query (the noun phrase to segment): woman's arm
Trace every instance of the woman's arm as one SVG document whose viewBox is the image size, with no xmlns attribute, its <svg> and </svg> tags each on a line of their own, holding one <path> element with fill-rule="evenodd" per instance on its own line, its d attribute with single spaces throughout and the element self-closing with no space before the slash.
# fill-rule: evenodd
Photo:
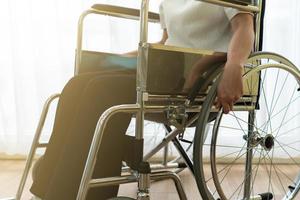
<svg viewBox="0 0 300 200">
<path fill-rule="evenodd" d="M 168 36 L 167 29 L 165 29 L 164 28 L 163 33 L 161 40 L 157 43 L 160 44 L 165 44 L 165 43 L 168 38 Z"/>
<path fill-rule="evenodd" d="M 246 61 L 252 50 L 254 42 L 254 34 L 253 15 L 245 13 L 239 13 L 231 20 L 231 24 L 233 35 L 228 48 L 227 61 L 225 65 L 224 72 L 219 85 L 217 95 L 217 107 L 223 107 L 224 113 L 228 113 L 233 108 L 233 104 L 242 96 L 243 92 L 243 88 L 242 77 L 244 65 Z"/>
</svg>

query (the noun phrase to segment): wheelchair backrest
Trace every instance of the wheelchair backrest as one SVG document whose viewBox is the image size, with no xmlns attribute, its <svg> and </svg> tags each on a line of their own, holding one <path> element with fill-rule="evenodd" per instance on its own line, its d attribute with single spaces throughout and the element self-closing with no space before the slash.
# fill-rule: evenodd
<svg viewBox="0 0 300 200">
<path fill-rule="evenodd" d="M 260 25 L 256 24 L 258 25 L 256 26 L 260 26 L 259 38 L 258 51 L 262 51 L 263 47 L 263 43 L 264 29 L 264 20 L 265 14 L 266 4 L 266 0 L 261 0 L 261 9 L 259 17 L 260 17 L 259 24 Z"/>
</svg>

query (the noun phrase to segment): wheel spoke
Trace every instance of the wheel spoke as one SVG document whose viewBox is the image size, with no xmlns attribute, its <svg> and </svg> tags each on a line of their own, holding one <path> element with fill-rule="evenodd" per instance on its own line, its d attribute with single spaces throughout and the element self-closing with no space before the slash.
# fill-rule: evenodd
<svg viewBox="0 0 300 200">
<path fill-rule="evenodd" d="M 271 132 L 272 130 L 271 119 L 269 107 L 267 101 L 266 93 L 265 92 L 264 86 L 262 83 L 262 93 L 264 97 L 264 101 L 266 106 L 268 116 L 268 120 L 265 127 L 263 128 L 264 132 L 268 132 L 269 124 L 270 126 Z"/>
<path fill-rule="evenodd" d="M 296 140 L 298 141 L 294 141 L 290 143 L 289 143 L 285 145 L 290 145 L 295 144 L 300 142 L 300 140 Z"/>
<path fill-rule="evenodd" d="M 246 175 L 246 176 L 240 185 L 238 185 L 238 188 L 233 192 L 229 198 L 230 200 L 237 191 L 238 189 L 239 191 L 240 187 L 242 187 L 245 182 L 248 177 L 249 179 L 249 177 L 251 174 L 252 173 Z M 255 169 L 259 167 L 257 166 L 256 166 L 254 170 L 257 170 Z"/>
<path fill-rule="evenodd" d="M 285 120 L 287 121 L 282 124 L 280 124 L 282 125 L 278 127 L 273 131 L 276 132 L 281 128 L 279 127 L 282 127 L 291 122 L 292 122 L 293 119 L 300 114 L 300 112 L 298 113 L 292 117 L 287 120 Z M 279 137 L 278 135 L 277 137 Z"/>
<path fill-rule="evenodd" d="M 289 147 L 289 148 L 294 150 L 295 151 L 296 151 L 300 153 L 300 150 L 295 148 L 295 147 L 290 146 L 289 144 L 286 144 L 276 141 L 281 144 L 282 147 Z"/>
<path fill-rule="evenodd" d="M 244 120 L 236 116 L 235 113 L 233 116 L 230 112 L 228 115 L 232 116 L 241 121 L 242 122 L 243 122 L 248 125 L 253 127 L 254 128 L 258 131 L 262 131 L 260 132 L 265 133 L 264 131 L 253 124 L 250 124 Z M 247 135 L 246 133 L 245 135 Z"/>
<path fill-rule="evenodd" d="M 239 152 L 236 158 L 227 165 L 225 165 L 227 166 L 217 172 L 217 174 L 219 174 L 225 170 L 231 165 L 234 163 L 247 153 L 249 150 L 242 154 L 241 153 L 243 149 L 248 149 L 243 147 L 247 146 L 246 145 L 246 142 L 245 142 L 241 150 L 239 151 L 237 152 Z M 207 182 L 213 178 L 214 177 L 210 177 L 210 178 L 205 181 Z"/>
<path fill-rule="evenodd" d="M 238 131 L 242 130 L 244 132 L 249 130 L 244 129 L 236 128 L 231 127 L 222 125 L 223 126 L 218 126 L 221 128 L 234 130 L 238 130 Z"/>
<path fill-rule="evenodd" d="M 278 81 L 280 69 L 277 69 L 277 74 L 276 78 L 275 85 L 273 92 L 272 99 L 270 107 L 271 113 L 269 114 L 272 114 L 273 106 L 272 108 L 273 104 L 275 95 L 275 89 L 276 91 Z"/>
<path fill-rule="evenodd" d="M 267 166 L 268 166 L 268 165 L 265 158 L 266 157 L 265 153 L 263 158 L 265 159 L 263 159 L 265 168 L 268 174 L 269 179 L 271 179 L 272 175 L 271 174 L 270 168 L 269 170 Z M 275 194 L 274 191 L 274 189 L 272 181 L 269 181 L 268 190 L 268 192 L 271 192 L 271 190 L 273 194 Z M 275 198 L 276 200 L 276 197 Z"/>
<path fill-rule="evenodd" d="M 271 115 L 275 109 L 275 108 L 282 93 L 282 92 L 287 80 L 288 80 L 289 73 L 287 71 L 287 74 L 284 80 L 284 82 L 281 88 L 278 96 L 275 102 L 273 109 L 271 111 Z"/>
<path fill-rule="evenodd" d="M 225 158 L 229 156 L 237 153 L 241 151 L 236 151 L 225 155 L 223 155 L 220 157 L 218 157 L 219 160 Z M 246 149 L 248 148 L 243 148 Z"/>
<path fill-rule="evenodd" d="M 237 122 L 241 130 L 243 131 L 244 135 L 247 135 L 243 128 L 242 127 L 239 121 L 238 119 L 237 121 L 237 118 L 235 114 L 235 112 L 233 112 L 233 116 L 234 115 Z"/>
<path fill-rule="evenodd" d="M 288 179 L 294 184 L 296 185 L 295 181 L 291 178 L 279 168 L 274 165 L 273 164 L 273 168 L 275 168 Z M 267 155 L 269 159 L 270 161 L 271 159 L 269 155 Z"/>
<path fill-rule="evenodd" d="M 300 168 L 300 164 L 299 166 L 298 162 L 296 162 L 294 158 L 290 155 L 284 147 L 275 139 L 275 140 L 279 145 L 283 151 L 287 154 L 290 159 Z"/>
<path fill-rule="evenodd" d="M 220 182 L 220 186 L 222 184 L 225 178 L 226 177 L 233 166 L 234 165 L 231 165 L 229 170 L 227 170 L 226 174 L 223 176 Z M 247 151 L 246 153 L 248 153 Z M 234 164 L 234 163 L 233 162 L 233 164 Z"/>
<path fill-rule="evenodd" d="M 254 184 L 258 171 L 258 166 L 255 173 L 255 174 L 252 180 L 252 185 L 250 193 L 252 190 L 252 194 L 254 197 L 254 191 L 253 187 L 254 189 Z M 262 149 L 260 152 L 259 160 L 257 165 L 259 166 L 261 162 L 262 156 Z"/>
<path fill-rule="evenodd" d="M 288 106 L 285 112 L 281 122 L 279 126 L 279 128 L 275 136 L 276 137 L 277 137 L 279 133 L 282 126 L 282 124 L 283 124 L 285 119 L 290 106 L 291 105 L 291 101 L 294 95 L 297 88 L 294 88 L 294 90 L 289 102 Z"/>
<path fill-rule="evenodd" d="M 221 147 L 234 148 L 242 149 L 246 149 L 248 148 L 243 146 L 243 147 L 238 146 L 224 145 L 216 145 L 214 146 Z M 205 146 L 211 146 L 211 144 L 202 144 Z"/>
<path fill-rule="evenodd" d="M 285 106 L 279 111 L 270 118 L 272 119 L 278 115 L 282 112 L 288 107 L 291 105 L 289 104 Z M 292 104 L 293 103 L 300 98 L 300 96 L 298 96 L 298 97 L 294 99 L 291 103 Z M 261 129 L 264 125 L 265 127 L 265 124 L 268 122 L 264 122 L 259 128 Z M 273 131 L 277 131 L 275 130 L 279 128 L 277 128 Z"/>
<path fill-rule="evenodd" d="M 268 191 L 270 191 L 271 178 L 272 170 L 273 161 L 274 155 L 274 147 L 272 150 L 272 159 L 269 161 L 271 161 L 270 170 L 269 180 Z M 267 155 L 269 155 L 267 151 L 266 154 Z"/>
<path fill-rule="evenodd" d="M 285 194 L 287 194 L 287 192 L 283 185 L 282 181 L 280 177 L 276 168 L 274 167 L 273 162 L 273 158 L 271 159 L 270 157 L 269 159 L 271 163 L 271 165 L 270 165 L 274 170 L 277 177 L 280 183 L 280 185 Z M 268 155 L 268 153 L 265 154 Z M 269 181 L 271 181 L 270 179 Z"/>
</svg>

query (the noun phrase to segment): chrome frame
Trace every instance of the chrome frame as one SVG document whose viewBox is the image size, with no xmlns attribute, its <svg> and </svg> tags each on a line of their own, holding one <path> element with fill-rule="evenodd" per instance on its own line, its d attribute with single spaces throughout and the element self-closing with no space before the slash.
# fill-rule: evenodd
<svg viewBox="0 0 300 200">
<path fill-rule="evenodd" d="M 150 179 L 155 180 L 165 178 L 172 178 L 175 183 L 180 199 L 186 200 L 187 199 L 178 176 L 170 171 L 165 172 L 153 173 L 135 177 L 131 176 L 115 177 L 91 180 L 91 176 L 95 163 L 95 155 L 96 155 L 102 140 L 104 127 L 111 116 L 119 112 L 134 113 L 136 116 L 136 130 L 135 135 L 136 139 L 143 139 L 144 116 L 145 112 L 162 112 L 169 108 L 166 106 L 148 106 L 143 103 L 149 100 L 149 98 L 155 99 L 156 95 L 150 96 L 144 91 L 141 84 L 143 81 L 143 66 L 147 63 L 147 59 L 145 56 L 145 47 L 147 46 L 148 38 L 148 22 L 160 22 L 155 19 L 149 19 L 148 15 L 149 7 L 149 0 L 142 0 L 140 12 L 140 18 L 127 14 L 92 8 L 84 12 L 80 17 L 78 23 L 77 46 L 75 69 L 75 75 L 78 75 L 79 68 L 81 61 L 83 30 L 83 24 L 85 17 L 91 14 L 98 14 L 131 19 L 140 20 L 140 39 L 138 53 L 137 80 L 137 104 L 122 105 L 111 107 L 102 114 L 97 124 L 94 136 L 87 161 L 83 176 L 78 193 L 77 200 L 85 199 L 89 187 L 96 187 L 106 185 L 112 185 L 138 181 L 144 190 L 150 187 Z M 55 94 L 48 99 L 45 104 L 40 119 L 25 167 L 17 192 L 16 197 L 11 199 L 21 200 L 21 198 L 25 183 L 37 148 L 45 148 L 48 144 L 39 142 L 42 131 L 48 112 L 50 106 L 53 101 L 61 95 Z M 231 7 L 250 12 L 258 13 L 261 7 L 259 6 L 249 6 L 238 5 L 218 0 L 201 0 L 204 2 L 215 4 L 222 6 Z M 166 136 L 166 141 L 158 145 L 148 154 L 144 157 L 144 161 L 146 161 L 153 155 L 168 144 L 168 141 L 170 141 L 184 130 L 176 129 Z M 138 199 L 145 200 L 150 199 L 149 194 L 138 194 Z M 199 111 L 200 107 L 187 109 L 190 111 Z M 258 16 L 256 24 L 260 24 L 260 19 Z M 259 38 L 258 32 L 256 35 L 256 42 Z M 168 168 L 168 165 L 164 165 L 163 168 Z M 193 119 L 188 123 L 193 123 L 194 119 Z M 257 49 L 258 43 L 256 43 L 256 49 Z M 238 107 L 235 109 L 244 109 Z M 174 165 L 170 165 L 169 167 L 174 167 Z M 156 166 L 157 168 L 161 168 L 161 166 Z M 157 99 L 161 100 L 161 96 Z"/>
<path fill-rule="evenodd" d="M 164 109 L 160 106 L 152 106 L 153 110 L 148 107 L 143 103 L 148 100 L 148 93 L 144 89 L 142 83 L 144 83 L 144 73 L 143 66 L 145 66 L 147 62 L 146 54 L 145 50 L 147 46 L 148 38 L 148 22 L 149 0 L 142 0 L 141 6 L 140 17 L 140 38 L 138 52 L 137 79 L 137 103 L 135 104 L 114 106 L 105 111 L 101 116 L 98 122 L 92 143 L 84 172 L 78 193 L 77 200 L 81 200 L 85 199 L 89 188 L 91 184 L 95 184 L 104 179 L 91 180 L 91 176 L 95 165 L 95 159 L 100 146 L 102 141 L 104 127 L 111 116 L 116 113 L 121 112 L 126 112 L 135 113 L 136 117 L 136 123 L 135 136 L 137 140 L 143 139 L 144 117 L 145 112 L 157 111 L 162 112 Z M 150 185 L 150 174 L 139 174 L 138 177 L 139 187 L 137 199 L 140 200 L 146 200 L 150 199 L 149 193 L 148 193 Z M 164 147 L 164 143 L 161 143 L 149 154 L 145 156 L 144 161 L 160 149 Z M 80 52 L 82 47 L 80 43 L 78 46 L 77 53 L 76 65 L 78 69 L 80 62 Z M 257 12 L 259 8 L 255 7 L 255 10 L 251 9 L 254 7 L 244 6 L 238 6 L 238 8 L 243 10 L 253 12 L 251 11 Z M 224 6 L 223 2 L 215 0 L 207 0 L 206 2 L 217 4 Z M 172 138 L 172 136 L 179 134 L 180 130 L 176 130 L 168 137 Z M 83 16 L 80 19 L 79 25 L 82 26 Z M 82 28 L 79 32 L 79 37 L 82 37 Z M 225 6 L 233 6 L 227 3 Z M 79 42 L 83 41 L 80 38 Z M 257 24 L 259 21 L 257 19 Z"/>
<path fill-rule="evenodd" d="M 236 9 L 249 12 L 258 13 L 260 12 L 260 8 L 256 6 L 250 5 L 241 5 L 228 2 L 219 0 L 198 0 L 201 1 L 206 2 L 211 4 L 215 4 L 220 6 L 227 7 L 236 8 Z"/>
<path fill-rule="evenodd" d="M 101 116 L 97 124 L 94 136 L 92 142 L 88 158 L 87 159 L 86 166 L 84 170 L 82 180 L 79 189 L 78 193 L 77 200 L 85 199 L 89 188 L 97 186 L 102 184 L 102 182 L 109 184 L 113 183 L 115 180 L 115 178 L 109 178 L 91 179 L 92 175 L 96 162 L 96 156 L 101 145 L 103 136 L 105 134 L 104 130 L 109 119 L 114 115 L 118 113 L 128 113 L 137 114 L 141 109 L 140 105 L 136 104 L 129 104 L 123 105 L 114 106 L 106 110 Z M 138 174 L 136 179 L 133 182 L 137 181 L 139 186 L 138 199 L 149 199 L 149 194 L 150 180 L 154 178 L 152 173 L 150 174 Z M 143 114 L 146 112 L 161 112 L 162 106 L 152 106 L 150 107 L 144 107 Z M 179 196 L 184 200 L 186 196 L 181 186 L 179 178 L 177 177 L 176 185 Z M 169 177 L 165 175 L 161 174 L 162 177 Z M 160 146 L 160 149 L 164 147 L 165 146 Z M 168 107 L 164 107 L 165 110 Z"/>
<path fill-rule="evenodd" d="M 60 94 L 54 94 L 47 99 L 43 107 L 39 122 L 38 123 L 32 144 L 27 158 L 25 167 L 19 184 L 16 195 L 15 197 L 7 198 L 1 200 L 20 200 L 25 186 L 32 163 L 35 156 L 36 150 L 39 148 L 46 148 L 47 144 L 39 142 L 42 132 L 48 113 L 50 107 L 54 100 L 60 97 Z"/>
</svg>

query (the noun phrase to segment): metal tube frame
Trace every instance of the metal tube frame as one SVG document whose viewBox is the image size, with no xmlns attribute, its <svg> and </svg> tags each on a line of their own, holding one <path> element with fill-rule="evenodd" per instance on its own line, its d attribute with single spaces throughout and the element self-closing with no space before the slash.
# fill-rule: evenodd
<svg viewBox="0 0 300 200">
<path fill-rule="evenodd" d="M 55 99 L 60 97 L 60 94 L 54 94 L 48 98 L 43 108 L 42 112 L 41 117 L 38 124 L 31 148 L 27 159 L 25 169 L 22 176 L 17 192 L 16 196 L 16 200 L 20 200 L 23 192 L 24 188 L 32 162 L 36 152 L 37 147 L 38 148 L 44 148 L 47 146 L 46 145 L 39 142 L 40 137 L 44 126 L 49 109 L 51 104 Z"/>
<path fill-rule="evenodd" d="M 120 105 L 114 106 L 106 110 L 101 116 L 98 121 L 94 135 L 85 167 L 82 178 L 77 197 L 76 200 L 81 200 L 85 199 L 89 188 L 90 188 L 92 184 L 96 184 L 96 181 L 91 179 L 93 171 L 95 166 L 96 160 L 96 156 L 98 152 L 101 145 L 103 136 L 105 133 L 104 131 L 107 124 L 107 123 L 112 116 L 119 113 L 130 113 L 135 114 L 141 110 L 140 105 L 136 104 L 128 104 L 126 105 Z M 139 177 L 139 181 L 141 184 L 144 193 L 146 187 L 148 187 L 149 179 L 148 177 L 138 176 Z M 143 112 L 158 112 L 158 110 L 162 108 L 153 106 L 150 108 L 144 108 Z M 149 173 L 149 177 L 151 176 Z"/>
<path fill-rule="evenodd" d="M 109 186 L 113 186 L 121 184 L 138 182 L 139 178 L 135 175 L 123 175 L 123 176 L 95 179 L 90 181 L 90 186 L 91 188 Z M 176 189 L 181 200 L 187 200 L 187 198 L 183 188 L 181 184 L 181 181 L 179 177 L 176 173 L 168 171 L 158 171 L 160 172 L 155 172 L 150 174 L 150 180 L 156 181 L 166 179 L 172 179 L 176 187 Z"/>
<path fill-rule="evenodd" d="M 42 132 L 48 113 L 50 107 L 54 100 L 60 97 L 60 94 L 54 94 L 47 99 L 43 107 L 40 119 L 38 123 L 32 144 L 28 155 L 23 173 L 17 190 L 16 196 L 14 197 L 2 199 L 3 200 L 20 200 L 27 180 L 30 169 L 35 155 L 37 148 L 44 148 L 48 145 L 47 144 L 39 142 Z"/>
<path fill-rule="evenodd" d="M 153 148 L 150 152 L 145 155 L 143 159 L 146 161 L 149 159 L 163 148 L 170 142 L 178 135 L 184 131 L 183 129 L 176 129 L 172 131 L 165 137 L 164 137 L 161 143 L 157 144 L 157 146 Z M 198 117 L 196 114 L 187 124 L 187 126 L 190 126 Z"/>
<path fill-rule="evenodd" d="M 168 179 L 168 178 L 172 179 L 176 187 L 177 192 L 180 198 L 180 200 L 187 200 L 187 197 L 181 183 L 181 181 L 179 177 L 176 173 L 168 171 L 165 171 L 161 172 L 156 172 L 151 174 L 150 176 L 152 180 L 159 180 Z"/>
<path fill-rule="evenodd" d="M 136 139 L 143 139 L 144 115 L 146 109 L 152 110 L 144 106 L 144 93 L 141 89 L 141 86 L 137 85 L 137 104 L 123 105 L 112 107 L 103 113 L 98 122 L 90 151 L 78 194 L 77 200 L 85 198 L 89 186 L 94 187 L 95 185 L 100 186 L 101 184 L 94 180 L 90 181 L 95 162 L 96 155 L 102 140 L 103 132 L 107 122 L 112 115 L 121 112 L 136 113 Z M 45 143 L 39 143 L 39 141 L 49 108 L 54 99 L 58 98 L 61 95 L 57 94 L 50 97 L 46 102 L 44 106 L 29 155 L 27 159 L 25 169 L 22 176 L 16 196 L 16 198 L 10 198 L 18 200 L 21 198 L 25 183 L 37 148 L 44 148 L 48 145 Z M 148 20 L 149 0 L 142 0 L 140 18 L 140 37 L 137 72 L 137 79 L 139 84 L 143 78 L 142 73 L 143 63 L 147 62 L 144 56 L 144 51 L 143 46 L 148 42 Z M 77 46 L 75 70 L 74 74 L 77 75 L 81 61 L 82 46 L 83 28 L 83 23 L 86 16 L 90 14 L 105 14 L 109 15 L 112 13 L 106 12 L 100 12 L 94 9 L 89 9 L 82 14 L 78 22 Z M 241 10 L 253 12 L 258 12 L 261 7 L 236 5 L 231 3 L 224 2 L 217 0 L 202 0 L 202 1 L 223 6 L 236 8 Z M 182 193 L 184 193 L 183 189 L 180 189 L 181 185 L 180 181 L 176 174 L 172 174 L 174 182 L 175 181 L 177 189 L 183 190 L 178 194 L 181 195 L 181 199 L 186 199 Z M 148 181 L 149 177 L 142 177 L 140 180 L 144 187 L 149 187 Z M 165 108 L 161 106 L 157 107 L 152 107 L 154 112 L 161 111 Z M 115 16 L 125 18 L 131 18 L 128 16 L 114 14 L 111 16 Z M 259 29 L 256 33 L 256 41 L 259 41 Z M 256 25 L 260 23 L 260 17 L 257 17 Z M 118 184 L 125 180 L 123 176 L 123 179 L 120 179 Z M 152 174 L 150 174 L 151 178 L 156 176 Z M 165 175 L 160 174 L 159 177 L 164 177 Z M 162 148 L 164 143 L 163 141 L 160 147 Z M 131 180 L 126 179 L 126 182 L 130 182 Z M 144 158 L 146 161 L 149 155 Z M 150 198 L 142 198 L 146 200 Z M 179 131 L 174 130 L 179 134 Z"/>
<path fill-rule="evenodd" d="M 39 141 L 42 131 L 48 112 L 50 105 L 54 100 L 60 96 L 59 94 L 55 94 L 48 99 L 45 103 L 32 145 L 27 159 L 25 168 L 15 198 L 10 198 L 19 200 L 21 198 L 22 194 L 34 156 L 37 148 L 45 148 L 47 145 L 47 143 L 39 143 Z M 138 65 L 137 69 L 138 73 L 138 80 L 142 80 L 142 66 L 146 61 L 144 57 L 142 57 L 143 53 L 143 46 L 147 43 L 148 37 L 148 20 L 149 0 L 142 0 L 140 23 L 140 39 L 139 48 Z M 143 91 L 141 91 L 141 87 L 137 86 L 137 105 L 128 105 L 128 107 L 125 105 L 121 105 L 125 110 L 129 109 L 130 110 L 134 107 L 139 108 L 136 112 L 136 139 L 143 139 L 144 106 Z M 106 14 L 110 15 L 110 12 L 100 12 L 94 9 L 89 9 L 83 13 L 80 17 L 78 24 L 77 45 L 76 59 L 75 70 L 75 75 L 77 75 L 81 61 L 82 44 L 83 30 L 83 22 L 86 16 L 90 14 Z M 223 6 L 236 8 L 241 10 L 253 12 L 258 12 L 261 7 L 258 8 L 254 6 L 242 6 L 216 0 L 202 0 L 202 1 Z M 147 160 L 152 155 L 160 149 L 164 147 L 168 142 L 163 142 L 150 152 L 150 154 L 146 155 L 144 159 Z M 179 130 L 175 130 L 175 134 L 170 134 L 174 137 L 166 136 L 169 138 L 173 138 L 181 132 Z M 255 46 L 257 47 L 257 41 L 259 41 L 259 29 L 256 33 L 256 42 Z M 130 18 L 131 17 L 120 15 L 116 15 L 114 12 L 114 16 L 126 18 Z M 257 17 L 256 25 L 260 23 L 260 17 Z M 164 108 L 161 107 L 155 107 L 156 111 Z M 148 182 L 142 179 L 141 180 L 142 183 Z M 99 122 L 97 126 L 100 130 L 101 126 L 99 127 Z M 121 108 L 118 112 L 123 112 Z M 101 138 L 99 141 L 101 144 Z M 164 160 L 164 166 L 166 163 Z M 87 164 L 88 167 L 91 164 Z"/>
<path fill-rule="evenodd" d="M 102 140 L 103 132 L 107 122 L 111 116 L 117 113 L 122 112 L 128 112 L 135 113 L 136 117 L 136 131 L 135 133 L 136 139 L 143 139 L 144 115 L 144 105 L 143 92 L 137 84 L 137 104 L 127 105 L 114 106 L 104 112 L 101 116 L 98 122 L 95 133 L 90 150 L 86 165 L 78 193 L 77 199 L 85 199 L 88 189 L 90 184 L 91 176 L 95 163 L 95 157 L 97 153 Z M 149 0 L 143 0 L 142 3 L 140 15 L 140 38 L 138 59 L 137 74 L 137 80 L 141 80 L 140 72 L 142 71 L 142 66 L 145 61 L 141 55 L 143 55 L 143 44 L 147 44 L 148 34 L 148 20 Z M 83 22 L 86 16 L 92 13 L 97 14 L 108 14 L 110 13 L 100 12 L 91 9 L 84 12 L 80 17 L 78 24 L 78 30 L 77 47 L 76 58 L 75 75 L 78 75 L 79 68 L 81 61 L 82 43 L 83 31 Z M 148 191 L 149 186 L 149 179 L 150 175 L 144 174 L 146 175 L 139 176 L 139 182 L 142 187 L 139 188 L 139 190 Z M 137 198 L 141 199 L 149 199 L 149 194 L 143 195 L 145 195 Z M 155 110 L 159 110 L 163 107 L 156 107 Z M 125 17 L 120 15 L 119 17 Z"/>
<path fill-rule="evenodd" d="M 244 174 L 245 178 L 244 189 L 244 194 L 243 198 L 246 199 L 250 199 L 251 193 L 251 189 L 252 171 L 252 164 L 253 154 L 253 150 L 251 147 L 251 141 L 248 139 L 247 142 L 247 147 L 246 160 L 245 171 L 246 173 Z M 250 111 L 248 114 L 248 138 L 253 138 L 252 137 L 254 129 L 255 128 L 251 125 L 254 124 L 255 118 L 255 111 Z"/>
<path fill-rule="evenodd" d="M 143 47 L 147 43 L 148 23 L 147 19 L 148 15 L 148 8 L 149 0 L 144 0 L 142 1 L 140 25 L 141 30 L 140 35 L 139 53 L 138 62 L 138 83 L 144 82 L 143 78 L 143 69 L 142 71 L 143 63 L 147 62 L 144 56 Z M 201 0 L 208 3 L 216 4 L 222 6 L 231 7 L 246 11 L 257 13 L 261 12 L 262 4 L 261 0 L 259 0 L 258 6 L 246 6 L 238 5 L 222 1 L 216 0 Z M 255 37 L 255 41 L 254 48 L 256 52 L 259 49 L 260 33 L 260 25 L 261 17 L 259 13 L 256 17 L 255 27 L 256 27 Z M 143 118 L 143 112 L 142 110 L 140 118 L 137 116 L 137 130 L 136 134 L 137 138 L 143 134 L 143 130 L 138 128 L 143 126 L 142 122 Z M 138 85 L 137 90 L 138 101 L 137 102 L 141 107 L 143 111 L 143 99 L 142 100 L 143 94 L 139 90 L 142 86 Z M 155 148 L 149 154 L 145 156 L 145 160 L 156 152 L 156 150 L 160 149 L 160 145 L 163 146 L 163 142 Z M 249 180 L 245 186 L 244 191 L 247 191 L 246 197 L 250 196 L 250 191 L 245 187 L 250 187 L 251 183 L 251 179 L 246 179 Z M 252 161 L 252 152 L 247 154 L 247 162 L 249 165 Z M 248 173 L 252 169 L 247 168 Z M 172 135 L 170 133 L 170 138 Z"/>
<path fill-rule="evenodd" d="M 250 12 L 256 13 L 260 12 L 260 10 L 257 6 L 249 5 L 244 5 L 231 3 L 226 1 L 218 0 L 198 0 L 201 1 L 206 2 L 212 4 L 214 4 L 225 7 L 230 7 L 235 8 L 239 10 Z"/>
<path fill-rule="evenodd" d="M 104 130 L 109 119 L 115 114 L 123 112 L 128 113 L 137 113 L 140 108 L 141 107 L 137 104 L 127 104 L 129 105 L 124 105 L 114 106 L 106 110 L 100 117 L 97 124 L 96 128 L 91 145 L 89 153 L 83 174 L 78 192 L 77 198 L 75 199 L 79 200 L 83 200 L 86 199 L 86 196 L 91 183 L 92 174 L 95 166 L 97 154 L 99 150 L 100 144 L 101 146 L 103 136 L 104 134 Z"/>
<path fill-rule="evenodd" d="M 167 166 L 168 162 L 167 164 L 168 161 L 169 147 L 168 143 L 164 148 L 163 156 L 163 160 L 162 164 L 166 166 Z M 165 130 L 165 136 L 167 136 L 169 132 Z"/>
<path fill-rule="evenodd" d="M 135 104 L 114 106 L 105 111 L 101 116 L 98 122 L 88 157 L 80 186 L 77 197 L 77 200 L 85 199 L 89 188 L 92 182 L 90 181 L 95 164 L 98 151 L 101 144 L 104 131 L 103 131 L 107 123 L 111 116 L 117 113 L 123 112 L 136 113 L 136 123 L 135 136 L 137 140 L 143 139 L 144 118 L 145 110 L 144 99 L 145 91 L 142 90 L 142 85 L 140 84 L 144 82 L 143 71 L 143 66 L 147 61 L 144 55 L 144 47 L 148 41 L 148 22 L 149 0 L 142 0 L 141 6 L 140 17 L 140 39 L 138 53 L 137 78 L 137 103 Z M 83 21 L 86 16 L 91 13 L 96 13 L 91 10 L 86 12 L 81 16 L 79 21 L 78 38 L 76 64 L 75 74 L 77 74 L 79 66 L 81 61 L 82 39 L 82 35 Z M 142 193 L 140 197 L 138 191 L 138 199 L 145 200 L 149 200 L 149 194 L 145 194 L 150 186 L 150 182 L 149 181 L 150 175 L 144 174 L 139 177 L 139 189 Z M 224 6 L 223 2 L 210 0 L 211 3 L 219 4 Z M 161 149 L 164 146 L 160 146 L 155 149 Z M 146 161 L 148 156 L 145 156 L 144 159 Z M 247 10 L 245 6 L 242 10 Z M 232 5 L 225 5 L 234 7 L 236 7 Z M 254 10 L 248 9 L 249 12 Z"/>
<path fill-rule="evenodd" d="M 162 164 L 150 164 L 151 171 L 163 170 L 172 169 L 176 169 L 180 168 L 180 167 L 179 163 L 173 162 L 175 163 L 167 163 L 166 165 Z M 131 173 L 131 168 L 129 167 L 123 167 L 122 170 L 123 173 Z"/>
<path fill-rule="evenodd" d="M 77 39 L 77 47 L 76 51 L 75 66 L 74 74 L 77 75 L 78 75 L 79 69 L 79 67 L 81 63 L 82 52 L 82 48 L 83 30 L 83 23 L 86 16 L 93 13 L 97 14 L 96 12 L 91 9 L 89 9 L 81 14 L 78 22 Z"/>
</svg>

